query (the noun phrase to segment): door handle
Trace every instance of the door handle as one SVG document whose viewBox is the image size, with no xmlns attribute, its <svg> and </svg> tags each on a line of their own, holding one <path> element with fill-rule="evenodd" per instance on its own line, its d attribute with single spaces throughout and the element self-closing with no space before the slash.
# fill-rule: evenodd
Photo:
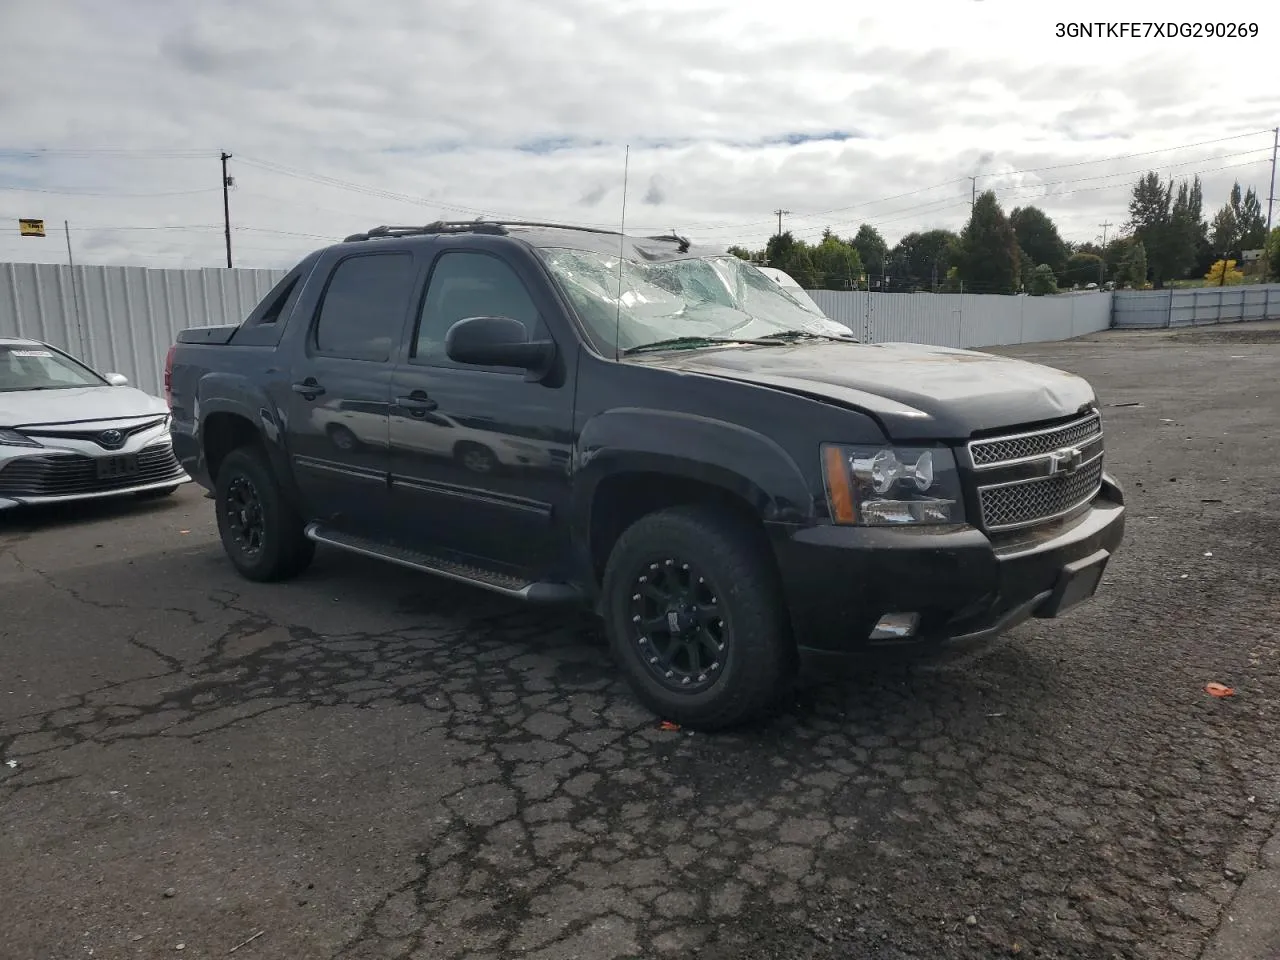
<svg viewBox="0 0 1280 960">
<path fill-rule="evenodd" d="M 300 382 L 296 382 L 291 385 L 292 390 L 308 399 L 312 399 L 325 393 L 325 388 L 318 383 L 314 378 L 309 378 Z"/>
<path fill-rule="evenodd" d="M 437 409 L 438 403 L 421 390 L 415 390 L 407 396 L 396 397 L 396 405 L 412 414 L 425 413 Z"/>
</svg>

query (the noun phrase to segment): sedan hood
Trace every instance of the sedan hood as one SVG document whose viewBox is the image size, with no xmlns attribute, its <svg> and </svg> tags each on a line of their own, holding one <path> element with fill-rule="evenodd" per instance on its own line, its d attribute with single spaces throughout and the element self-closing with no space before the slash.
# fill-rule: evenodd
<svg viewBox="0 0 1280 960">
<path fill-rule="evenodd" d="M 880 420 L 892 440 L 962 440 L 977 432 L 1072 416 L 1096 401 L 1094 391 L 1086 380 L 1061 370 L 1019 360 L 965 350 L 905 343 L 871 344 L 828 342 L 804 342 L 787 346 L 736 346 L 640 355 L 641 362 L 683 372 L 727 378 L 809 396 L 861 410 Z"/>
<path fill-rule="evenodd" d="M 165 414 L 169 412 L 165 402 L 131 386 L 103 386 L 0 392 L 0 427 L 16 427 L 89 422 L 93 423 Z"/>
</svg>

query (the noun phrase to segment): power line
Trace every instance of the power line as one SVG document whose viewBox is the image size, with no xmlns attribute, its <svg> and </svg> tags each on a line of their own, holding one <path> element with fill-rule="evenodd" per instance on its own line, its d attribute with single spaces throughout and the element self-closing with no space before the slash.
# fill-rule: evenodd
<svg viewBox="0 0 1280 960">
<path fill-rule="evenodd" d="M 980 175 L 986 177 L 1005 177 L 1027 173 L 1033 173 L 1107 163 L 1227 142 L 1272 132 L 1268 129 L 1172 147 L 1060 164 L 1012 170 Z M 967 180 L 974 181 L 976 177 L 964 176 L 904 193 L 811 213 L 792 213 L 793 217 L 799 219 L 811 219 L 915 195 Z M 736 223 L 698 224 L 684 225 L 681 229 L 717 231 L 760 225 L 769 221 L 754 220 Z M 1200 158 L 1165 166 L 1179 166 L 1215 158 Z M 1131 175 L 1125 173 L 1101 175 L 1106 177 Z M 1059 182 L 1076 182 L 1072 179 Z"/>
<path fill-rule="evenodd" d="M 99 198 L 120 199 L 160 197 L 194 195 L 214 192 L 216 188 L 204 188 L 175 191 L 128 193 L 115 192 L 109 193 L 62 188 L 11 186 L 0 185 L 0 192 L 12 191 L 17 192 L 29 192 L 56 195 L 94 197 Z"/>
<path fill-rule="evenodd" d="M 1000 200 L 1007 202 L 1013 200 L 1052 199 L 1070 196 L 1079 193 L 1109 190 L 1124 189 L 1133 185 L 1131 181 L 1071 189 L 1050 194 L 1040 192 L 1045 185 L 1041 184 L 1005 189 L 991 188 Z M 1238 163 L 1192 171 L 1188 175 L 1195 176 L 1252 166 L 1271 161 L 1269 157 Z M 806 236 L 816 235 L 822 229 L 851 223 L 855 221 L 836 221 L 821 227 L 806 228 L 802 233 Z M 929 203 L 887 212 L 897 214 L 923 209 L 945 201 L 934 201 Z M 872 225 L 892 222 L 892 220 L 877 218 L 863 221 Z M 968 200 L 957 200 L 950 201 L 952 205 L 969 204 Z M 1061 181 L 1061 183 L 1084 182 L 1093 178 L 1082 178 L 1076 181 Z M 1135 176 L 1133 172 L 1124 176 Z M 941 212 L 942 208 L 931 212 Z M 906 217 L 896 217 L 893 219 L 903 219 Z M 1122 175 L 1106 175 L 1109 177 Z"/>
</svg>

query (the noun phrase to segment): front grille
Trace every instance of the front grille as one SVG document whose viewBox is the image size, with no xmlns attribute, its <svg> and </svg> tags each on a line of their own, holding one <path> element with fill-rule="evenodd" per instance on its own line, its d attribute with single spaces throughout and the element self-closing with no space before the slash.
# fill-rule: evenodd
<svg viewBox="0 0 1280 960">
<path fill-rule="evenodd" d="M 990 531 L 1016 528 L 1050 520 L 1064 515 L 1092 500 L 1100 487 L 1103 468 L 1103 456 L 1099 455 L 1072 475 L 1062 474 L 1004 485 L 979 488 L 978 493 L 984 527 Z"/>
<path fill-rule="evenodd" d="M 97 474 L 97 458 L 78 454 L 58 453 L 18 458 L 0 470 L 0 497 L 22 498 L 72 496 L 108 492 L 172 480 L 175 484 L 184 478 L 184 473 L 169 443 L 158 443 L 143 448 L 138 454 L 138 472 L 125 476 L 101 479 Z"/>
<path fill-rule="evenodd" d="M 1083 418 L 1066 424 L 1008 436 L 972 441 L 969 446 L 974 467 L 986 467 L 1048 454 L 1053 451 L 1067 446 L 1078 445 L 1094 438 L 1102 433 L 1101 418 L 1096 412 Z"/>
<path fill-rule="evenodd" d="M 970 461 L 965 470 L 974 485 L 981 525 L 988 532 L 1021 529 L 1057 520 L 1090 503 L 1101 487 L 1104 447 L 1101 413 L 1091 409 L 1086 415 L 1040 428 L 1019 430 L 1000 436 L 978 438 L 967 443 Z"/>
<path fill-rule="evenodd" d="M 77 429 L 47 428 L 36 426 L 24 428 L 23 432 L 33 437 L 57 439 L 71 439 L 95 443 L 106 449 L 119 449 L 130 437 L 164 423 L 165 417 L 161 416 L 139 423 L 112 428 L 102 427 L 91 429 Z M 121 437 L 114 446 L 108 446 L 102 439 L 102 434 L 113 428 Z"/>
</svg>

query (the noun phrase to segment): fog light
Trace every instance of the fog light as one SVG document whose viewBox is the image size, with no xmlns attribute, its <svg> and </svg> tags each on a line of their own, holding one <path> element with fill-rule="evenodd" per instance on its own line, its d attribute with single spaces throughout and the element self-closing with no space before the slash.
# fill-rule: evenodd
<svg viewBox="0 0 1280 960">
<path fill-rule="evenodd" d="M 878 620 L 870 635 L 870 640 L 884 640 L 907 639 L 914 635 L 919 623 L 920 617 L 918 613 L 891 613 L 883 616 Z"/>
</svg>

